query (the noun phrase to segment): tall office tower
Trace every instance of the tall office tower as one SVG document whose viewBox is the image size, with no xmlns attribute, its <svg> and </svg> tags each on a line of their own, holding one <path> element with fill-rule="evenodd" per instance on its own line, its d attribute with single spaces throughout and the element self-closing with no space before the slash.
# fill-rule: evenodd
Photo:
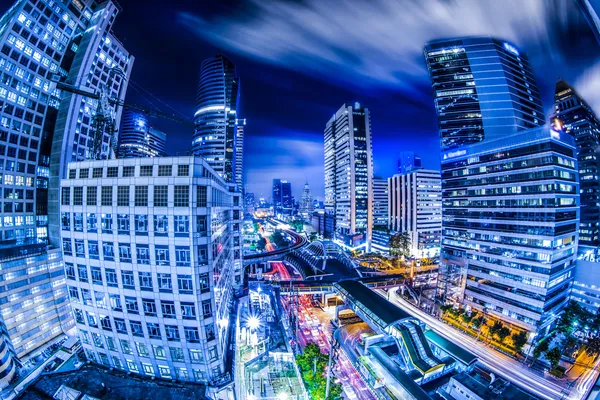
<svg viewBox="0 0 600 400">
<path fill-rule="evenodd" d="M 236 130 L 237 110 L 239 103 L 239 79 L 234 64 L 222 55 L 204 60 L 201 65 L 200 78 L 197 94 L 197 108 L 194 116 L 196 125 L 192 144 L 192 154 L 203 157 L 216 172 L 228 182 L 236 182 L 235 172 L 236 150 Z"/>
<path fill-rule="evenodd" d="M 245 209 L 245 213 L 252 214 L 254 213 L 256 205 L 255 202 L 255 197 L 254 193 L 250 192 L 246 192 L 244 198 Z"/>
<path fill-rule="evenodd" d="M 510 43 L 487 37 L 435 41 L 426 46 L 425 55 L 431 76 L 438 116 L 442 154 L 442 242 L 439 287 L 439 293 L 443 301 L 452 298 L 479 309 L 486 308 L 490 314 L 531 331 L 544 330 L 565 303 L 571 285 L 578 234 L 578 185 L 574 141 L 567 134 L 554 132 L 546 128 L 529 129 L 542 124 L 544 120 L 537 88 L 526 56 Z"/>
<path fill-rule="evenodd" d="M 119 369 L 152 377 L 212 383 L 222 377 L 225 371 L 234 283 L 235 253 L 242 251 L 240 242 L 232 233 L 239 229 L 242 203 L 240 192 L 234 192 L 234 184 L 228 184 L 200 157 L 166 157 L 76 162 L 69 164 L 69 179 L 62 180 L 61 193 L 62 243 L 69 297 L 81 340 L 88 359 Z"/>
<path fill-rule="evenodd" d="M 527 56 L 510 43 L 489 37 L 472 37 L 466 38 L 432 41 L 425 46 L 425 56 L 431 79 L 434 93 L 442 151 L 466 145 L 504 137 L 512 133 L 535 127 L 542 126 L 545 122 L 540 97 Z"/>
<path fill-rule="evenodd" d="M 422 168 L 421 158 L 413 152 L 401 152 L 398 161 L 398 174 L 405 174 L 409 172 L 414 169 Z"/>
<path fill-rule="evenodd" d="M 8 355 L 0 349 L 0 381 L 6 378 L 6 357 L 22 360 L 75 326 L 69 310 L 60 248 L 49 246 L 55 237 L 48 217 L 59 214 L 51 211 L 52 177 L 59 176 L 61 164 L 86 155 L 91 145 L 91 114 L 96 108 L 95 101 L 53 89 L 51 77 L 56 74 L 72 79 L 75 84 L 96 88 L 110 81 L 105 69 L 117 66 L 127 75 L 133 62 L 112 35 L 111 27 L 119 10 L 110 0 L 99 5 L 91 1 L 66 2 L 18 1 L 0 20 L 0 67 L 2 74 L 0 81 L 0 168 L 4 169 L 0 187 L 2 201 L 0 213 L 0 347 L 8 346 Z M 121 98 L 125 95 L 126 81 L 118 76 L 110 80 L 111 94 Z M 108 142 L 103 149 L 106 156 L 110 151 Z"/>
<path fill-rule="evenodd" d="M 306 219 L 312 218 L 313 208 L 313 200 L 309 184 L 306 182 L 303 189 L 299 210 L 300 214 Z"/>
<path fill-rule="evenodd" d="M 395 175 L 387 180 L 389 188 L 389 227 L 392 231 L 409 233 L 411 241 L 411 255 L 418 258 L 439 256 L 442 226 L 442 199 L 441 176 L 439 171 L 417 169 L 402 175 Z"/>
<path fill-rule="evenodd" d="M 388 218 L 388 181 L 389 180 L 377 177 L 373 177 L 373 212 L 372 210 L 373 217 L 373 227 L 382 227 L 387 228 L 389 219 Z"/>
<path fill-rule="evenodd" d="M 123 115 L 122 121 L 119 133 L 118 148 L 118 158 L 162 157 L 166 156 L 166 134 L 152 127 L 149 122 L 149 117 L 144 113 L 131 110 L 126 110 Z"/>
<path fill-rule="evenodd" d="M 336 237 L 353 246 L 359 241 L 366 243 L 370 241 L 373 222 L 372 211 L 373 194 L 372 189 L 372 147 L 370 114 L 367 108 L 362 107 L 358 102 L 353 105 L 344 104 L 327 123 L 324 132 L 325 184 L 325 205 L 326 211 L 335 215 L 336 221 Z"/>
<path fill-rule="evenodd" d="M 556 84 L 555 97 L 555 113 L 550 119 L 557 129 L 561 129 L 574 137 L 577 148 L 577 154 L 579 170 L 580 190 L 580 204 L 579 245 L 598 247 L 600 244 L 600 122 L 596 117 L 592 109 L 566 81 L 560 80 Z"/>
<path fill-rule="evenodd" d="M 282 203 L 282 181 L 279 179 L 273 179 L 272 194 L 272 201 L 273 211 L 275 215 L 279 214 L 281 213 Z"/>
<path fill-rule="evenodd" d="M 244 135 L 246 123 L 246 119 L 236 119 L 235 126 L 236 131 L 235 146 L 235 182 L 238 186 L 240 191 L 243 186 L 244 181 L 243 162 L 243 151 Z"/>
<path fill-rule="evenodd" d="M 292 215 L 292 210 L 294 206 L 294 199 L 292 195 L 291 183 L 286 181 L 281 181 L 281 213 L 287 215 Z"/>
</svg>

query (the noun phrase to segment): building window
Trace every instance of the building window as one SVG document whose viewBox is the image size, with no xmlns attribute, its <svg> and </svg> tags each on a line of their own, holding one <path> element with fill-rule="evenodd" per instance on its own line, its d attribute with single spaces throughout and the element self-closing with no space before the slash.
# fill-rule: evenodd
<svg viewBox="0 0 600 400">
<path fill-rule="evenodd" d="M 71 214 L 67 212 L 62 212 L 61 215 L 61 229 L 66 231 L 70 231 L 71 223 Z"/>
<path fill-rule="evenodd" d="M 86 204 L 89 206 L 96 206 L 97 204 L 97 187 L 93 186 L 95 187 L 87 187 L 86 190 Z"/>
<path fill-rule="evenodd" d="M 61 190 L 61 205 L 70 205 L 70 192 L 71 188 L 69 187 L 63 187 Z"/>
<path fill-rule="evenodd" d="M 94 259 L 98 260 L 99 258 L 99 249 L 98 242 L 96 241 L 90 241 L 92 240 L 88 241 L 88 254 L 90 259 Z"/>
<path fill-rule="evenodd" d="M 136 342 L 136 347 L 139 355 L 143 357 L 148 357 L 149 355 L 148 348 L 145 343 Z M 159 334 L 158 338 L 161 339 L 160 335 L 160 331 Z M 149 331 L 151 330 L 149 329 L 148 329 Z"/>
<path fill-rule="evenodd" d="M 107 170 L 107 177 L 110 178 L 118 177 L 118 167 L 108 167 Z"/>
<path fill-rule="evenodd" d="M 203 318 L 208 318 L 212 317 L 212 309 L 211 300 L 203 300 L 202 303 Z"/>
<path fill-rule="evenodd" d="M 168 246 L 160 246 L 156 245 L 155 248 L 155 255 L 156 265 L 165 266 L 169 266 L 170 263 L 169 250 Z"/>
<path fill-rule="evenodd" d="M 201 216 L 197 216 L 197 232 L 201 235 L 205 235 L 207 232 L 207 216 L 205 215 L 199 215 Z"/>
<path fill-rule="evenodd" d="M 135 231 L 136 235 L 142 235 L 146 236 L 148 233 L 148 216 L 146 215 L 135 215 L 134 219 L 135 227 Z"/>
<path fill-rule="evenodd" d="M 140 290 L 145 291 L 153 291 L 152 273 L 150 272 L 138 272 L 140 288 Z"/>
<path fill-rule="evenodd" d="M 79 264 L 77 266 L 79 281 L 82 282 L 88 282 L 88 276 L 87 267 L 84 265 Z"/>
<path fill-rule="evenodd" d="M 127 334 L 127 330 L 125 320 L 123 319 L 118 318 L 114 318 L 115 326 L 115 328 L 118 333 L 122 333 Z"/>
<path fill-rule="evenodd" d="M 156 236 L 167 236 L 168 234 L 168 217 L 165 215 L 154 215 L 154 232 Z"/>
<path fill-rule="evenodd" d="M 153 172 L 153 166 L 141 166 L 140 169 L 140 176 L 145 177 L 152 176 Z"/>
<path fill-rule="evenodd" d="M 66 255 L 72 255 L 72 244 L 71 239 L 63 239 L 63 253 Z"/>
<path fill-rule="evenodd" d="M 163 346 L 156 345 L 152 345 L 155 358 L 165 360 L 166 358 L 166 352 Z"/>
<path fill-rule="evenodd" d="M 175 246 L 176 264 L 177 266 L 181 266 L 188 267 L 191 265 L 191 258 L 190 251 L 189 247 L 178 247 L 180 246 L 176 247 Z"/>
<path fill-rule="evenodd" d="M 148 245 L 141 245 L 137 244 L 136 247 L 136 259 L 138 264 L 149 265 L 150 263 L 150 253 Z"/>
<path fill-rule="evenodd" d="M 125 296 L 125 303 L 127 312 L 130 313 L 135 314 L 139 314 L 139 309 L 137 299 L 138 298 Z"/>
<path fill-rule="evenodd" d="M 74 265 L 71 263 L 65 263 L 65 272 L 67 279 L 76 280 L 75 271 Z"/>
<path fill-rule="evenodd" d="M 118 186 L 117 191 L 117 205 L 120 206 L 129 206 L 130 202 L 129 193 L 129 186 Z"/>
<path fill-rule="evenodd" d="M 85 247 L 84 240 L 82 239 L 75 239 L 75 252 L 77 257 L 80 257 L 85 258 Z"/>
<path fill-rule="evenodd" d="M 154 323 L 147 323 L 148 334 L 150 339 L 162 339 L 162 337 L 159 324 Z"/>
<path fill-rule="evenodd" d="M 154 186 L 154 207 L 167 207 L 168 205 L 168 186 Z"/>
<path fill-rule="evenodd" d="M 93 178 L 101 178 L 102 176 L 103 169 L 101 168 L 93 168 Z"/>
<path fill-rule="evenodd" d="M 164 273 L 159 273 L 157 274 L 159 290 L 161 292 L 172 292 L 172 279 L 170 274 Z"/>
<path fill-rule="evenodd" d="M 182 349 L 180 348 L 175 348 L 171 347 L 169 348 L 171 356 L 171 357 L 173 361 L 184 361 L 184 354 Z"/>
<path fill-rule="evenodd" d="M 75 206 L 79 206 L 83 205 L 83 187 L 74 187 L 73 190 L 73 205 Z"/>
<path fill-rule="evenodd" d="M 103 242 L 102 247 L 103 245 L 103 259 L 106 261 L 114 261 L 114 244 L 110 242 Z"/>
<path fill-rule="evenodd" d="M 135 288 L 134 277 L 133 271 L 121 271 L 122 284 L 124 288 L 129 289 L 133 289 Z"/>
<path fill-rule="evenodd" d="M 118 228 L 118 233 L 120 234 L 124 234 L 129 235 L 130 231 L 130 218 L 129 214 L 118 214 L 117 216 Z"/>
<path fill-rule="evenodd" d="M 207 187 L 205 186 L 198 186 L 197 189 L 197 206 L 200 207 L 207 207 Z"/>
<path fill-rule="evenodd" d="M 185 215 L 175 215 L 174 218 L 174 232 L 176 237 L 185 237 L 189 235 L 189 216 Z"/>
<path fill-rule="evenodd" d="M 122 312 L 122 305 L 120 295 L 114 294 L 110 294 L 109 297 L 111 308 L 114 311 Z M 117 320 L 115 317 L 115 324 L 116 324 L 118 328 Z M 126 332 L 126 328 L 123 328 L 125 331 Z M 120 331 L 117 329 L 118 333 Z"/>
<path fill-rule="evenodd" d="M 112 202 L 113 190 L 112 186 L 102 186 L 101 189 L 101 205 L 104 206 L 112 206 Z"/>
<path fill-rule="evenodd" d="M 132 261 L 130 244 L 119 244 L 119 256 L 120 262 L 122 262 L 131 263 Z"/>
<path fill-rule="evenodd" d="M 176 185 L 178 186 L 174 186 L 174 206 L 177 207 L 188 207 L 190 206 L 189 201 L 189 186 L 182 186 Z"/>
<path fill-rule="evenodd" d="M 193 291 L 192 276 L 190 275 L 177 275 L 178 283 L 178 289 L 181 294 L 191 294 Z"/>
<path fill-rule="evenodd" d="M 147 207 L 148 205 L 148 186 L 135 186 L 135 206 Z"/>
<path fill-rule="evenodd" d="M 186 335 L 186 341 L 192 343 L 199 343 L 199 333 L 197 328 L 189 327 L 184 327 L 185 337 Z M 199 362 L 204 361 L 200 350 L 194 350 L 190 349 L 190 357 L 192 362 Z"/>
<path fill-rule="evenodd" d="M 209 274 L 207 273 L 203 273 L 199 275 L 198 283 L 199 281 L 199 288 L 201 293 L 205 293 L 210 292 L 210 283 Z"/>
<path fill-rule="evenodd" d="M 195 306 L 193 303 L 186 303 L 182 302 L 181 305 L 181 310 L 183 319 L 187 319 L 191 320 L 196 319 L 196 315 Z"/>
<path fill-rule="evenodd" d="M 179 331 L 177 326 L 165 325 L 165 330 L 168 342 L 169 341 L 179 341 L 180 339 Z"/>
<path fill-rule="evenodd" d="M 79 179 L 85 179 L 89 178 L 89 169 L 87 168 L 82 168 L 84 169 L 79 169 Z"/>
<path fill-rule="evenodd" d="M 189 176 L 189 165 L 178 165 L 178 176 Z"/>
<path fill-rule="evenodd" d="M 206 337 L 207 341 L 210 341 L 215 339 L 216 337 L 215 333 L 214 324 L 207 324 L 205 328 Z"/>
<path fill-rule="evenodd" d="M 156 316 L 157 314 L 157 309 L 156 304 L 154 299 L 142 299 L 144 314 L 147 316 Z"/>
<path fill-rule="evenodd" d="M 87 232 L 92 233 L 96 233 L 97 231 L 97 217 L 95 213 L 87 213 L 86 220 L 87 218 Z"/>
<path fill-rule="evenodd" d="M 106 280 L 107 282 L 107 286 L 112 287 L 118 287 L 118 283 L 116 271 L 113 269 L 105 269 Z"/>
<path fill-rule="evenodd" d="M 123 177 L 134 177 L 135 169 L 135 167 L 133 166 L 124 166 L 123 169 Z"/>
<path fill-rule="evenodd" d="M 170 165 L 160 165 L 158 168 L 158 176 L 172 176 L 172 166 Z"/>
<path fill-rule="evenodd" d="M 69 178 L 67 179 L 76 179 L 76 170 L 74 169 L 70 169 L 69 172 L 68 176 Z M 12 139 L 12 134 L 11 137 L 11 143 L 13 142 Z M 18 141 L 15 138 L 14 142 Z"/>
<path fill-rule="evenodd" d="M 143 337 L 144 335 L 141 323 L 136 321 L 130 321 L 130 325 L 133 337 L 134 336 Z"/>
<path fill-rule="evenodd" d="M 174 302 L 168 301 L 161 301 L 161 308 L 163 315 L 164 318 L 175 318 L 176 314 Z"/>
<path fill-rule="evenodd" d="M 77 232 L 83 232 L 83 214 L 81 213 L 74 213 L 74 231 Z"/>
<path fill-rule="evenodd" d="M 113 223 L 112 214 L 101 214 L 101 223 L 102 233 L 106 233 L 111 234 L 113 233 Z"/>
</svg>

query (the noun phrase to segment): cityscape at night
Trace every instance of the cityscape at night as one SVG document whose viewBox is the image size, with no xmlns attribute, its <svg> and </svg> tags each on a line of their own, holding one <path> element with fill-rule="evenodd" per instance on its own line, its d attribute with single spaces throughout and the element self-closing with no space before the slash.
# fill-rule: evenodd
<svg viewBox="0 0 600 400">
<path fill-rule="evenodd" d="M 170 0 L 0 0 L 0 400 L 173 399 L 249 400 L 600 400 L 600 75 L 600 0 Z"/>
</svg>

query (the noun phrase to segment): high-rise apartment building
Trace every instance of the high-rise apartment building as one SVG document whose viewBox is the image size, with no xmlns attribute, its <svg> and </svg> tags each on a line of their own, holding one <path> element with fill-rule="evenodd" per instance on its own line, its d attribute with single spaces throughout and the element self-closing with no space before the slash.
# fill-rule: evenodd
<svg viewBox="0 0 600 400">
<path fill-rule="evenodd" d="M 425 46 L 425 55 L 434 91 L 442 152 L 442 243 L 438 289 L 443 301 L 452 298 L 479 309 L 486 308 L 488 313 L 531 331 L 546 329 L 566 302 L 572 281 L 578 234 L 577 230 L 579 195 L 574 141 L 567 134 L 540 127 L 544 122 L 539 94 L 527 56 L 510 43 L 489 37 L 477 37 L 434 41 Z"/>
<path fill-rule="evenodd" d="M 62 180 L 61 195 L 61 229 L 68 293 L 81 340 L 88 359 L 119 369 L 152 377 L 214 383 L 225 374 L 231 311 L 235 281 L 236 258 L 241 254 L 240 226 L 243 203 L 239 192 L 234 192 L 234 184 L 228 184 L 200 157 L 166 157 L 81 162 L 69 164 L 69 179 Z"/>
<path fill-rule="evenodd" d="M 246 119 L 236 119 L 236 125 L 235 154 L 235 181 L 240 191 L 244 184 L 243 159 L 243 151 L 244 135 L 246 124 Z"/>
<path fill-rule="evenodd" d="M 216 57 L 207 59 L 202 62 L 200 74 L 200 80 L 197 93 L 197 105 L 194 117 L 196 125 L 192 145 L 192 154 L 203 157 L 216 172 L 228 182 L 236 183 L 236 152 L 238 148 L 236 141 L 238 133 L 236 128 L 238 119 L 237 112 L 239 104 L 239 79 L 234 64 L 222 55 L 217 55 Z"/>
<path fill-rule="evenodd" d="M 511 43 L 489 37 L 470 37 L 457 39 L 439 40 L 428 43 L 425 48 L 425 56 L 431 79 L 434 93 L 442 151 L 466 145 L 504 137 L 512 133 L 543 125 L 545 121 L 539 93 L 528 58 Z"/>
<path fill-rule="evenodd" d="M 54 89 L 52 78 L 56 75 L 94 90 L 107 85 L 110 96 L 123 100 L 133 59 L 110 32 L 119 8 L 110 0 L 99 5 L 92 1 L 61 2 L 39 1 L 17 1 L 0 20 L 0 103 L 0 167 L 3 171 L 0 187 L 1 196 L 0 221 L 0 339 L 0 376 L 5 373 L 6 357 L 24 360 L 35 351 L 74 326 L 69 310 L 61 252 L 56 243 L 60 233 L 52 228 L 54 219 L 58 224 L 58 208 L 54 201 L 58 195 L 58 179 L 65 176 L 67 162 L 89 157 L 94 146 L 93 114 L 97 106 L 96 100 Z M 99 151 L 105 158 L 111 154 L 113 144 L 109 135 L 103 135 Z M 118 109 L 116 115 L 117 124 L 121 115 Z M 119 73 L 111 74 L 117 68 Z"/>
<path fill-rule="evenodd" d="M 411 255 L 418 258 L 439 256 L 442 225 L 442 201 L 441 178 L 439 171 L 416 169 L 405 174 L 392 176 L 387 181 L 389 188 L 389 229 L 396 232 L 408 233 L 411 240 Z"/>
<path fill-rule="evenodd" d="M 416 169 L 422 168 L 421 158 L 413 152 L 408 151 L 406 152 L 401 152 L 398 161 L 398 174 L 404 174 L 411 171 L 411 170 Z"/>
<path fill-rule="evenodd" d="M 166 156 L 166 134 L 154 128 L 150 125 L 149 116 L 142 112 L 130 110 L 126 110 L 123 115 L 121 126 L 119 131 L 118 148 L 118 158 L 162 157 Z"/>
<path fill-rule="evenodd" d="M 574 137 L 577 148 L 577 154 L 579 170 L 580 192 L 580 212 L 579 241 L 580 245 L 598 247 L 600 243 L 600 122 L 591 108 L 567 82 L 559 80 L 556 85 L 554 98 L 555 102 L 555 113 L 550 119 L 556 130 L 563 130 Z"/>
<path fill-rule="evenodd" d="M 299 210 L 299 213 L 302 214 L 303 218 L 307 220 L 308 219 L 312 218 L 313 208 L 313 200 L 310 187 L 307 181 L 303 189 Z"/>
<path fill-rule="evenodd" d="M 367 108 L 362 107 L 358 102 L 353 105 L 344 104 L 327 123 L 324 132 L 325 180 L 325 207 L 327 212 L 336 216 L 336 237 L 346 243 L 357 244 L 356 238 L 362 236 L 361 243 L 369 243 L 373 223 L 372 208 L 373 194 L 372 187 L 372 147 L 370 114 Z"/>
<path fill-rule="evenodd" d="M 388 181 L 389 180 L 377 177 L 373 177 L 373 212 L 372 210 L 373 217 L 373 227 L 387 227 L 389 219 L 388 208 Z"/>
</svg>

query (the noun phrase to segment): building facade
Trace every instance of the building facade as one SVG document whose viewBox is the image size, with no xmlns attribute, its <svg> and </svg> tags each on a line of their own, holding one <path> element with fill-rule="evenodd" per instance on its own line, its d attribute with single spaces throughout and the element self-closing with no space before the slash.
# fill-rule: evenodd
<svg viewBox="0 0 600 400">
<path fill-rule="evenodd" d="M 361 243 L 367 245 L 370 240 L 373 223 L 372 206 L 373 199 L 372 166 L 372 147 L 370 113 L 367 108 L 362 107 L 358 102 L 353 105 L 344 104 L 327 123 L 324 132 L 325 186 L 325 208 L 327 212 L 336 216 L 336 238 L 346 243 L 356 243 L 358 238 Z"/>
<path fill-rule="evenodd" d="M 550 121 L 556 129 L 561 129 L 574 137 L 577 148 L 577 154 L 579 169 L 580 193 L 580 216 L 579 239 L 580 244 L 586 246 L 600 246 L 600 240 L 600 123 L 590 106 L 586 103 L 570 85 L 563 80 L 558 80 L 554 96 L 555 104 L 555 112 Z"/>
<path fill-rule="evenodd" d="M 460 154 L 453 150 L 443 153 L 442 170 L 443 228 L 442 235 L 442 264 L 459 268 L 465 275 L 462 284 L 464 303 L 478 309 L 486 308 L 488 313 L 528 330 L 533 331 L 546 329 L 567 302 L 574 275 L 578 235 L 579 194 L 575 143 L 569 135 L 542 127 L 496 140 L 463 147 Z"/>
<path fill-rule="evenodd" d="M 373 227 L 387 227 L 389 219 L 388 208 L 388 181 L 389 180 L 377 177 L 373 177 L 373 208 L 372 212 L 373 216 Z"/>
<path fill-rule="evenodd" d="M 411 170 L 416 169 L 422 168 L 421 158 L 418 156 L 414 154 L 416 153 L 407 151 L 408 152 L 401 152 L 400 156 L 398 160 L 398 174 L 404 174 L 411 171 Z"/>
<path fill-rule="evenodd" d="M 236 127 L 235 150 L 235 181 L 240 191 L 244 186 L 244 177 L 245 179 L 243 168 L 243 154 L 244 134 L 246 127 L 246 119 L 236 119 Z"/>
<path fill-rule="evenodd" d="M 121 126 L 119 131 L 118 150 L 118 158 L 162 157 L 166 156 L 166 134 L 154 128 L 150 125 L 148 115 L 138 111 L 126 110 L 123 115 Z"/>
<path fill-rule="evenodd" d="M 94 145 L 92 118 L 98 102 L 82 96 L 56 90 L 52 81 L 55 75 L 93 89 L 107 85 L 111 96 L 123 100 L 133 59 L 113 35 L 111 29 L 118 13 L 118 7 L 110 1 L 100 4 L 88 0 L 75 2 L 17 1 L 0 20 L 0 66 L 2 73 L 0 84 L 0 101 L 3 105 L 0 112 L 0 166 L 3 170 L 0 182 L 1 201 L 0 216 L 0 345 L 0 375 L 6 374 L 6 356 L 24 361 L 36 351 L 74 327 L 69 308 L 60 248 L 55 245 L 59 232 L 52 229 L 53 216 L 58 224 L 58 209 L 53 202 L 58 192 L 58 179 L 64 174 L 67 162 L 88 157 Z M 111 136 L 104 135 L 99 149 L 103 157 L 111 156 L 112 148 Z M 119 68 L 120 74 L 109 74 L 111 68 Z M 115 116 L 118 124 L 121 110 L 116 110 Z"/>
<path fill-rule="evenodd" d="M 303 189 L 299 210 L 299 212 L 306 220 L 312 217 L 313 209 L 313 200 L 309 184 L 306 182 Z"/>
<path fill-rule="evenodd" d="M 408 232 L 411 240 L 411 255 L 417 258 L 431 258 L 439 256 L 442 225 L 442 192 L 440 171 L 417 169 L 412 171 L 402 175 L 396 175 L 388 179 L 389 193 L 389 229 L 399 233 Z"/>
<path fill-rule="evenodd" d="M 503 137 L 519 131 L 544 125 L 545 121 L 539 93 L 527 55 L 523 54 L 512 43 L 489 37 L 471 37 L 433 41 L 425 46 L 425 55 L 434 93 L 442 151 L 466 145 Z"/>
<path fill-rule="evenodd" d="M 331 214 L 328 213 L 323 210 L 318 210 L 313 212 L 311 224 L 314 232 L 326 239 L 333 238 L 335 231 L 335 217 Z"/>
<path fill-rule="evenodd" d="M 236 276 L 236 259 L 241 257 L 240 225 L 243 202 L 232 184 L 228 184 L 204 161 L 197 157 L 169 157 L 80 162 L 69 164 L 69 177 L 61 182 L 61 222 L 62 244 L 69 297 L 81 340 L 88 359 L 119 369 L 142 375 L 214 384 L 225 375 L 231 309 Z"/>
<path fill-rule="evenodd" d="M 222 55 L 204 60 L 201 65 L 200 78 L 197 94 L 197 105 L 194 117 L 196 125 L 192 144 L 192 154 L 203 157 L 216 172 L 228 182 L 236 183 L 236 138 L 238 133 L 236 129 L 237 111 L 239 104 L 239 79 L 234 64 Z"/>
<path fill-rule="evenodd" d="M 293 203 L 293 199 L 292 194 L 291 183 L 287 181 L 279 179 L 273 179 L 272 194 L 272 201 L 273 211 L 275 216 L 288 215 L 292 215 Z"/>
</svg>

